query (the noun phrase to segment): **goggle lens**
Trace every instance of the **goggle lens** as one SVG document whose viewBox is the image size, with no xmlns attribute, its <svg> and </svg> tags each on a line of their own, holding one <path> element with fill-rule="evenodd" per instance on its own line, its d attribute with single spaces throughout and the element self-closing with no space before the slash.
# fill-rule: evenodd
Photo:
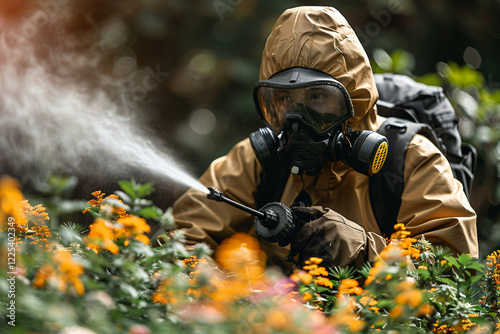
<svg viewBox="0 0 500 334">
<path fill-rule="evenodd" d="M 288 89 L 264 86 L 258 87 L 257 92 L 257 99 L 260 109 L 261 115 L 275 133 L 279 132 L 285 122 L 286 116 L 293 111 L 300 109 L 303 121 L 319 133 L 324 133 L 343 122 L 352 115 L 352 108 L 348 102 L 344 92 L 339 88 L 333 85 L 323 84 L 306 87 Z"/>
</svg>

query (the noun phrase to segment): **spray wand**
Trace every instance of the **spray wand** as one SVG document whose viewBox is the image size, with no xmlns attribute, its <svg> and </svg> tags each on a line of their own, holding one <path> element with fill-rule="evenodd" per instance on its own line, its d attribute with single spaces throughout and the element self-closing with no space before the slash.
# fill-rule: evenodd
<svg viewBox="0 0 500 334">
<path fill-rule="evenodd" d="M 235 201 L 224 196 L 222 192 L 213 187 L 208 187 L 209 193 L 206 198 L 213 200 L 226 203 L 234 207 L 251 214 L 256 217 L 254 222 L 257 235 L 267 242 L 279 242 L 283 246 L 291 242 L 297 231 L 297 227 L 294 222 L 292 213 L 290 209 L 282 203 L 277 202 L 269 203 L 264 206 L 260 210 L 256 210 Z"/>
</svg>

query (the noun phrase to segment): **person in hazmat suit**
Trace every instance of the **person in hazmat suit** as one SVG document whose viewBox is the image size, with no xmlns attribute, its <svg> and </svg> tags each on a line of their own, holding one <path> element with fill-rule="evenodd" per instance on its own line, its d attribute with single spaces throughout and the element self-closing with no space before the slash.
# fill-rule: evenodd
<svg viewBox="0 0 500 334">
<path fill-rule="evenodd" d="M 290 172 L 278 201 L 288 206 L 300 205 L 294 212 L 298 220 L 305 215 L 309 218 L 289 244 L 260 241 L 270 263 L 290 269 L 290 261 L 298 254 L 299 263 L 311 256 L 322 257 L 326 266 L 358 265 L 366 260 L 373 261 L 378 253 L 387 245 L 372 211 L 369 196 L 369 173 L 361 173 L 355 170 L 359 156 L 352 151 L 347 159 L 340 159 L 334 154 L 354 140 L 348 133 L 362 130 L 376 131 L 385 119 L 377 114 L 378 95 L 368 57 L 353 30 L 339 11 L 331 7 L 298 7 L 286 10 L 277 20 L 266 42 L 261 61 L 259 80 L 254 89 L 254 99 L 260 118 L 267 125 L 268 135 L 276 138 L 275 152 L 281 162 L 285 161 Z M 446 245 L 456 252 L 478 256 L 476 217 L 459 181 L 454 178 L 449 163 L 437 148 L 425 137 L 417 135 L 411 140 L 405 157 L 404 188 L 396 223 L 403 223 L 412 238 L 423 236 L 432 243 Z M 254 216 L 225 204 L 208 200 L 204 193 L 191 188 L 175 202 L 173 207 L 174 219 L 178 227 L 186 229 L 186 236 L 190 243 L 205 242 L 214 249 L 226 238 L 237 232 L 244 232 L 255 236 Z M 256 195 L 261 181 L 263 169 L 248 138 L 236 144 L 226 156 L 216 159 L 199 179 L 203 185 L 217 188 L 230 198 L 252 208 L 258 208 Z"/>
</svg>

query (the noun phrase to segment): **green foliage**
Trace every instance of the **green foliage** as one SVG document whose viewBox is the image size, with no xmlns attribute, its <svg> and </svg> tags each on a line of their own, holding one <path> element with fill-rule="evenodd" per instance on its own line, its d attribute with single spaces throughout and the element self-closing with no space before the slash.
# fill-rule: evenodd
<svg viewBox="0 0 500 334">
<path fill-rule="evenodd" d="M 419 250 L 419 256 L 411 262 L 417 269 L 411 269 L 402 249 L 395 246 L 389 246 L 380 255 L 380 260 L 373 266 L 365 265 L 361 270 L 330 268 L 330 275 L 333 285 L 336 289 L 333 293 L 337 298 L 335 303 L 325 303 L 332 295 L 332 291 L 326 293 L 317 291 L 312 284 L 301 284 L 298 291 L 302 293 L 320 293 L 319 297 L 309 302 L 321 306 L 323 313 L 329 314 L 335 319 L 339 319 L 339 324 L 345 333 L 363 332 L 368 333 L 378 329 L 384 332 L 425 333 L 432 332 L 445 333 L 449 332 L 464 333 L 470 329 L 482 332 L 494 332 L 499 313 L 494 300 L 498 301 L 498 292 L 491 289 L 491 282 L 484 274 L 486 266 L 491 277 L 500 273 L 500 259 L 496 253 L 489 257 L 487 266 L 481 263 L 467 254 L 453 255 L 443 247 L 435 247 L 423 238 L 411 247 Z M 362 290 L 358 284 L 359 273 L 367 279 Z"/>
<path fill-rule="evenodd" d="M 441 247 L 435 247 L 423 238 L 413 246 L 413 254 L 419 253 L 410 266 L 402 248 L 391 244 L 380 255 L 380 260 L 372 265 L 366 264 L 359 270 L 352 268 L 320 268 L 321 258 L 311 258 L 305 267 L 286 278 L 272 269 L 266 271 L 259 266 L 259 251 L 248 246 L 259 242 L 240 236 L 226 244 L 224 252 L 227 266 L 223 272 L 211 259 L 209 246 L 202 244 L 187 250 L 182 230 L 170 230 L 173 226 L 170 209 L 153 216 L 144 208 L 159 210 L 149 201 L 141 197 L 151 195 L 152 185 L 137 185 L 133 180 L 120 182 L 120 196 L 94 192 L 88 208 L 96 219 L 89 229 L 76 223 L 66 223 L 51 232 L 56 236 L 44 244 L 15 242 L 7 238 L 7 233 L 0 233 L 0 258 L 7 258 L 7 252 L 15 252 L 17 272 L 1 271 L 0 276 L 0 297 L 2 303 L 15 302 L 15 327 L 8 325 L 9 310 L 0 308 L 1 325 L 4 332 L 21 333 L 31 332 L 64 333 L 85 329 L 93 333 L 232 333 L 240 331 L 274 333 L 299 333 L 323 330 L 329 332 L 340 330 L 344 333 L 373 331 L 415 333 L 456 331 L 463 334 L 469 329 L 492 333 L 499 314 L 500 255 L 495 253 L 489 257 L 486 266 L 466 253 L 456 256 Z M 170 227 L 158 238 L 157 246 L 153 248 L 145 237 L 145 217 Z M 15 291 L 11 297 L 12 288 L 6 279 L 15 277 Z"/>
</svg>

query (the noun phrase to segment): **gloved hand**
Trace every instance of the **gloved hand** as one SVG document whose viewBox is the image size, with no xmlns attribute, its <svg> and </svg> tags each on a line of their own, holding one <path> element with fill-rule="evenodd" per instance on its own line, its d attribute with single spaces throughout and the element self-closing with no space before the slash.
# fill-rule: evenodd
<svg viewBox="0 0 500 334">
<path fill-rule="evenodd" d="M 295 222 L 302 225 L 294 240 L 291 243 L 291 247 L 289 255 L 287 259 L 301 266 L 311 257 L 318 257 L 323 259 L 322 265 L 330 267 L 335 266 L 342 266 L 353 265 L 360 268 L 364 261 L 364 253 L 367 242 L 367 236 L 365 230 L 357 224 L 347 219 L 336 212 L 330 209 L 325 210 L 320 207 L 290 207 L 291 210 L 294 215 Z M 293 260 L 298 254 L 298 260 Z"/>
</svg>

